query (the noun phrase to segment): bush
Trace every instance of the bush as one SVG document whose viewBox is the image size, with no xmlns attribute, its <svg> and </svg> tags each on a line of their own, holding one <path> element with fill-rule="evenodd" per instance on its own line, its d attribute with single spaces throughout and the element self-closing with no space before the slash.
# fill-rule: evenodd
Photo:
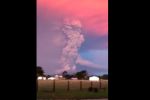
<svg viewBox="0 0 150 100">
<path fill-rule="evenodd" d="M 94 88 L 90 87 L 89 86 L 88 91 L 92 92 L 90 91 L 93 91 L 93 89 Z"/>
<path fill-rule="evenodd" d="M 98 92 L 98 88 L 94 88 L 94 92 Z"/>
</svg>

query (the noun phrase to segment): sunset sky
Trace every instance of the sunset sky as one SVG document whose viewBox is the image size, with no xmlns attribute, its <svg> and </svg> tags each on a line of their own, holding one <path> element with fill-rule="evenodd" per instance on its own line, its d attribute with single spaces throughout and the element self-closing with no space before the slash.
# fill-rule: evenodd
<svg viewBox="0 0 150 100">
<path fill-rule="evenodd" d="M 90 74 L 94 74 L 98 75 L 106 73 L 108 73 L 108 0 L 37 0 L 37 66 L 42 66 L 46 74 L 56 74 L 59 69 L 63 67 L 59 62 L 60 62 L 60 56 L 62 55 L 62 51 L 64 47 L 66 42 L 64 41 L 67 41 L 62 31 L 63 21 L 65 19 L 73 19 L 78 20 L 82 24 L 81 33 L 84 37 L 84 42 L 80 45 L 82 46 L 78 49 L 78 53 L 80 57 L 78 60 L 79 63 L 76 63 L 76 71 L 85 70 L 87 70 Z"/>
</svg>

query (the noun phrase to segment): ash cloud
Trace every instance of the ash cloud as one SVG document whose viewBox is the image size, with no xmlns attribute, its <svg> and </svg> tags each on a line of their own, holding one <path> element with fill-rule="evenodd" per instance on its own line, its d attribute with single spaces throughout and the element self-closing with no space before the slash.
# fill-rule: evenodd
<svg viewBox="0 0 150 100">
<path fill-rule="evenodd" d="M 84 37 L 82 33 L 81 34 L 81 30 L 82 26 L 80 21 L 76 19 L 65 19 L 64 22 L 62 30 L 63 34 L 64 34 L 67 41 L 66 40 L 66 44 L 62 51 L 61 61 L 62 67 L 59 71 L 58 69 L 58 72 L 61 72 L 65 70 L 67 71 L 74 72 L 76 69 L 76 62 L 78 58 L 79 54 L 78 51 L 81 46 L 81 45 L 84 41 Z"/>
</svg>

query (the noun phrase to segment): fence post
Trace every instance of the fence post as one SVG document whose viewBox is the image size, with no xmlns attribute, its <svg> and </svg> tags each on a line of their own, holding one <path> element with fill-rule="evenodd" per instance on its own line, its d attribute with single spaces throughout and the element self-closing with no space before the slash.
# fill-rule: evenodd
<svg viewBox="0 0 150 100">
<path fill-rule="evenodd" d="M 68 82 L 67 87 L 67 91 L 71 90 L 70 89 L 69 84 L 69 79 L 68 81 L 67 84 Z"/>
<path fill-rule="evenodd" d="M 101 81 L 101 77 L 100 80 L 100 90 L 101 88 L 101 84 L 102 86 Z"/>
<path fill-rule="evenodd" d="M 91 80 L 91 88 L 93 88 L 93 82 Z"/>
<path fill-rule="evenodd" d="M 55 80 L 53 80 L 53 92 L 55 92 Z"/>
<path fill-rule="evenodd" d="M 82 90 L 82 80 L 80 80 L 80 90 Z"/>
</svg>

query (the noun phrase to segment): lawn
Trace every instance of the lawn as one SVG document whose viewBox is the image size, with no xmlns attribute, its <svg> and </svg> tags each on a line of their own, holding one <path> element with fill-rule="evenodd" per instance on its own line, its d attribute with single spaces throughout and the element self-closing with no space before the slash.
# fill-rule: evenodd
<svg viewBox="0 0 150 100">
<path fill-rule="evenodd" d="M 37 98 L 40 99 L 69 99 L 90 99 L 107 98 L 108 96 L 108 81 L 106 80 L 102 80 L 101 83 L 101 87 L 106 89 L 100 89 L 100 83 L 98 82 L 94 82 L 93 85 L 94 88 L 98 88 L 98 92 L 91 91 L 93 92 L 88 91 L 88 89 L 91 85 L 91 82 L 87 80 L 83 80 L 82 83 L 82 90 L 80 90 L 80 81 L 78 80 L 69 80 L 70 88 L 69 86 L 69 91 L 67 91 L 67 82 L 69 81 L 65 80 L 56 80 L 55 82 L 55 86 L 56 88 L 54 93 L 53 88 L 53 81 L 49 80 L 41 80 L 39 81 L 38 82 L 38 87 Z"/>
</svg>

